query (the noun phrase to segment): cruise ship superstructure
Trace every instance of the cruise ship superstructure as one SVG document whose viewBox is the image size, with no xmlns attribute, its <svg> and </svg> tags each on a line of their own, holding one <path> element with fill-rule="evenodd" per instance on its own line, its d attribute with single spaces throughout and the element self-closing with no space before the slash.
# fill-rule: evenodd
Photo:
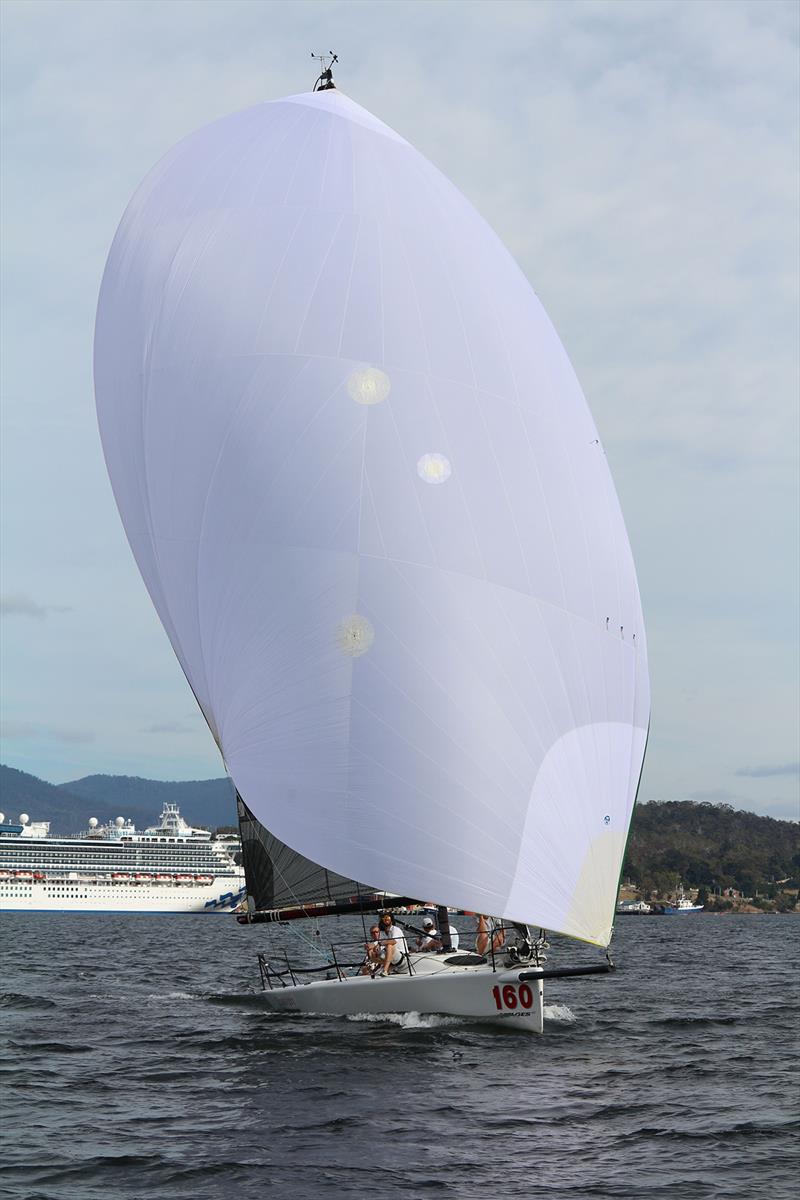
<svg viewBox="0 0 800 1200">
<path fill-rule="evenodd" d="M 0 910 L 35 911 L 180 912 L 232 912 L 245 898 L 245 887 L 238 835 L 212 835 L 208 830 L 190 827 L 182 818 L 176 804 L 166 802 L 157 825 L 138 832 L 132 822 L 120 816 L 103 826 L 92 817 L 87 830 L 76 836 L 50 836 L 50 822 L 32 822 L 24 812 L 17 821 L 7 820 L 0 813 Z"/>
</svg>

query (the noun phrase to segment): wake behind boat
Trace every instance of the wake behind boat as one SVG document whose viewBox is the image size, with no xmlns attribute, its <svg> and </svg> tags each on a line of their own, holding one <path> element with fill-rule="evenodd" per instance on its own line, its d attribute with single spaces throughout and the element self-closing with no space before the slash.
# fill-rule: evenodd
<svg viewBox="0 0 800 1200">
<path fill-rule="evenodd" d="M 644 627 L 632 555 L 600 439 L 568 359 L 533 290 L 495 234 L 459 192 L 401 136 L 335 89 L 327 55 L 315 91 L 250 108 L 199 130 L 163 158 L 131 200 L 111 247 L 99 299 L 95 343 L 95 385 L 101 437 L 118 507 L 149 593 L 237 789 L 250 920 L 302 922 L 326 912 L 368 913 L 419 898 L 494 917 L 530 945 L 529 928 L 545 928 L 605 949 L 612 935 L 617 886 L 646 745 L 650 697 Z M 541 985 L 550 968 L 530 960 L 473 962 L 452 954 L 443 928 L 441 952 L 380 979 L 341 971 L 335 951 L 325 965 L 332 977 L 311 982 L 289 961 L 282 977 L 268 958 L 264 1004 L 307 1012 L 412 1011 L 532 1013 L 531 1027 L 541 1030 Z"/>
</svg>

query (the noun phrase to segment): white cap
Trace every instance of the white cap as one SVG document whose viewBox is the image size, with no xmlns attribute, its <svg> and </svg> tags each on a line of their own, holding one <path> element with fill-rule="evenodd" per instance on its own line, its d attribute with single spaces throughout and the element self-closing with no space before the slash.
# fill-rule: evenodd
<svg viewBox="0 0 800 1200">
<path fill-rule="evenodd" d="M 426 917 L 423 921 L 423 925 L 426 927 L 431 926 L 429 927 L 434 927 L 434 922 L 430 917 Z"/>
</svg>

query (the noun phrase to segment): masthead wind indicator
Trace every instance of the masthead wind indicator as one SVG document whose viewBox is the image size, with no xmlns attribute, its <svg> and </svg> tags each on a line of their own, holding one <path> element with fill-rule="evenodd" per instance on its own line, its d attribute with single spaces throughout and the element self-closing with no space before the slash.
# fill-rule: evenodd
<svg viewBox="0 0 800 1200">
<path fill-rule="evenodd" d="M 333 64 L 338 63 L 338 56 L 332 51 L 321 54 L 311 54 L 312 58 L 318 60 L 320 64 L 320 74 L 315 83 L 313 90 L 314 92 L 335 89 L 335 85 L 332 74 L 332 68 Z"/>
</svg>

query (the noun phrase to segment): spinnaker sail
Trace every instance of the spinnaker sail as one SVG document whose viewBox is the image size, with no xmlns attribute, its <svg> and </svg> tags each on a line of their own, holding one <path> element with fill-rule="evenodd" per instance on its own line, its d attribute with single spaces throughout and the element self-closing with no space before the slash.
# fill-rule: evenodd
<svg viewBox="0 0 800 1200">
<path fill-rule="evenodd" d="M 631 551 L 603 448 L 567 356 L 530 285 L 496 235 L 457 189 L 401 136 L 333 89 L 255 106 L 200 129 L 169 152 L 137 189 L 113 241 L 99 299 L 95 347 L 97 409 L 105 456 L 125 529 L 150 595 L 244 803 L 279 842 L 348 880 L 370 879 L 387 890 L 541 926 L 603 946 L 610 939 L 618 879 L 644 754 L 649 708 L 645 632 Z"/>
</svg>

